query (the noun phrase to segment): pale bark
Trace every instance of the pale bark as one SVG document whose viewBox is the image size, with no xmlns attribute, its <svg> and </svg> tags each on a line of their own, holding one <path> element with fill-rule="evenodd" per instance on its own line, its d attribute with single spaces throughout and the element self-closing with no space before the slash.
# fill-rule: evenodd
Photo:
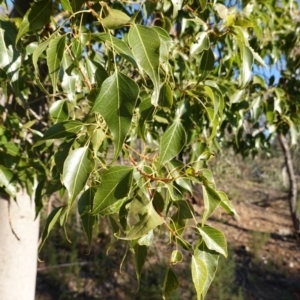
<svg viewBox="0 0 300 300">
<path fill-rule="evenodd" d="M 39 220 L 34 220 L 35 212 L 34 203 L 26 193 L 19 192 L 17 195 L 17 202 L 12 199 L 9 201 L 5 195 L 0 195 L 0 299 L 7 300 L 31 300 L 35 299 L 36 272 L 37 266 L 38 233 L 39 229 Z"/>
</svg>

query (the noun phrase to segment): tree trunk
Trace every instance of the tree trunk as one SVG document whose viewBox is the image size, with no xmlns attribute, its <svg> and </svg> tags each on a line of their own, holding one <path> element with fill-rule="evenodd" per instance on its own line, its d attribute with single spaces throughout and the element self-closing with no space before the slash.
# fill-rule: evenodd
<svg viewBox="0 0 300 300">
<path fill-rule="evenodd" d="M 35 213 L 34 203 L 26 193 L 19 192 L 17 195 L 17 202 L 12 199 L 9 201 L 6 195 L 0 194 L 0 282 L 0 299 L 7 300 L 31 300 L 35 299 L 36 272 L 37 266 L 38 233 L 39 229 L 39 219 L 34 221 Z"/>
<path fill-rule="evenodd" d="M 290 149 L 285 137 L 281 132 L 278 136 L 278 139 L 282 149 L 284 155 L 285 161 L 285 165 L 287 170 L 289 181 L 289 204 L 292 220 L 296 235 L 298 237 L 299 232 L 300 228 L 300 224 L 299 219 L 297 215 L 297 184 L 295 176 L 294 171 Z"/>
</svg>

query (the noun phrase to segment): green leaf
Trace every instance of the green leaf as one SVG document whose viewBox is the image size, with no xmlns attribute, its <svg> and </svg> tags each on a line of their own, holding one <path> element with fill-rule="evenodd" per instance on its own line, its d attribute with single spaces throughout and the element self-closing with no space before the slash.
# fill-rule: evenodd
<svg viewBox="0 0 300 300">
<path fill-rule="evenodd" d="M 221 199 L 218 193 L 214 189 L 209 186 L 205 184 L 204 186 L 203 184 L 203 197 L 205 210 L 203 215 L 202 224 L 204 225 L 207 220 L 209 217 L 215 210 L 219 205 L 221 203 Z"/>
<path fill-rule="evenodd" d="M 12 178 L 13 180 L 14 173 L 5 167 L 1 165 L 0 166 L 0 187 L 3 187 L 6 192 L 11 196 L 14 197 L 16 192 L 16 188 L 15 187 L 12 183 Z"/>
<path fill-rule="evenodd" d="M 85 0 L 71 0 L 71 4 L 73 12 L 78 12 L 81 8 L 82 6 L 85 2 Z"/>
<path fill-rule="evenodd" d="M 129 231 L 126 236 L 127 237 L 120 237 L 121 239 L 128 240 L 134 240 L 139 238 L 145 235 L 150 231 L 160 225 L 164 222 L 163 217 L 162 217 L 158 214 L 153 206 L 152 202 L 149 202 L 146 206 L 141 209 L 139 213 L 140 217 L 140 221 L 135 224 Z"/>
<path fill-rule="evenodd" d="M 22 62 L 20 53 L 15 49 L 15 42 L 17 31 L 15 27 L 11 22 L 0 20 L 0 51 L 1 55 L 0 56 L 0 67 L 4 70 L 6 74 L 9 78 L 11 82 L 18 80 L 18 72 Z"/>
<path fill-rule="evenodd" d="M 158 106 L 159 93 L 160 87 L 159 66 L 160 60 L 159 62 L 160 54 L 159 56 L 160 43 L 160 39 L 157 32 L 153 29 L 148 27 L 143 26 L 134 24 L 131 28 L 128 35 L 128 42 L 130 46 L 135 57 L 139 64 L 148 75 L 152 81 L 154 86 L 154 90 L 151 101 L 154 106 Z"/>
<path fill-rule="evenodd" d="M 241 78 L 241 88 L 245 88 L 248 84 L 251 79 L 252 70 L 253 60 L 253 56 L 252 52 L 249 47 L 244 44 L 239 43 L 240 50 L 241 54 L 242 63 Z"/>
<path fill-rule="evenodd" d="M 183 175 L 183 172 L 185 168 L 185 165 L 180 161 L 175 159 L 168 162 L 168 166 L 170 170 L 170 174 L 171 174 L 173 178 L 176 178 L 175 182 L 181 187 L 190 192 L 190 194 L 193 194 L 193 189 L 191 185 L 191 181 Z"/>
<path fill-rule="evenodd" d="M 62 0 L 60 1 L 62 6 L 65 11 L 69 11 L 69 12 L 73 13 L 73 10 L 69 0 Z"/>
<path fill-rule="evenodd" d="M 52 14 L 52 0 L 42 0 L 37 2 L 33 2 L 33 4 L 29 10 L 26 13 L 20 26 L 18 34 L 16 40 L 17 44 L 18 40 L 28 32 L 33 31 L 39 30 L 40 29 L 49 22 L 51 14 Z"/>
<path fill-rule="evenodd" d="M 201 32 L 197 34 L 196 39 L 197 37 L 197 42 L 192 44 L 190 48 L 190 53 L 191 55 L 195 55 L 200 53 L 205 50 L 207 50 L 210 48 L 210 44 L 207 32 Z"/>
<path fill-rule="evenodd" d="M 116 159 L 121 150 L 126 137 L 130 129 L 133 112 L 139 92 L 138 85 L 133 80 L 119 72 L 116 72 L 103 82 L 100 93 L 95 102 L 91 112 L 97 112 L 101 114 L 106 122 L 114 138 L 114 145 L 115 149 L 114 154 L 114 159 Z"/>
<path fill-rule="evenodd" d="M 53 94 L 55 94 L 57 85 L 58 78 L 61 62 L 62 61 L 65 49 L 65 36 L 61 36 L 51 40 L 49 46 L 47 50 L 47 63 L 52 84 L 53 88 Z"/>
<path fill-rule="evenodd" d="M 224 192 L 220 191 L 217 192 L 221 200 L 220 204 L 227 213 L 237 216 L 238 215 L 233 205 Z"/>
<path fill-rule="evenodd" d="M 171 1 L 173 5 L 173 19 L 177 17 L 179 9 L 180 10 L 181 10 L 183 2 L 183 0 L 171 0 Z"/>
<path fill-rule="evenodd" d="M 214 4 L 214 8 L 217 12 L 221 19 L 225 20 L 227 17 L 229 13 L 228 9 L 225 5 L 218 3 L 216 4 Z"/>
<path fill-rule="evenodd" d="M 210 226 L 206 225 L 201 227 L 199 225 L 197 228 L 201 235 L 208 249 L 215 251 L 227 257 L 227 245 L 225 237 L 223 233 L 219 230 Z"/>
<path fill-rule="evenodd" d="M 180 222 L 181 220 L 188 219 L 192 218 L 193 216 L 192 211 L 193 213 L 193 209 L 191 205 L 188 201 L 184 200 L 179 200 L 174 202 L 174 206 L 177 208 L 177 212 L 172 216 L 172 219 L 176 222 Z"/>
<path fill-rule="evenodd" d="M 56 166 L 56 167 L 60 173 L 63 173 L 63 169 L 64 163 L 69 154 L 71 146 L 72 146 L 73 142 L 73 141 L 69 142 L 64 142 L 59 145 L 54 155 L 54 159 Z"/>
<path fill-rule="evenodd" d="M 165 110 L 167 110 L 171 108 L 173 104 L 173 94 L 170 85 L 167 83 L 165 83 L 161 86 L 159 94 L 158 105 L 161 107 Z"/>
<path fill-rule="evenodd" d="M 128 15 L 121 11 L 116 9 L 114 9 L 107 7 L 108 9 L 108 14 L 105 18 L 101 20 L 102 25 L 109 29 L 115 29 L 120 28 L 127 24 L 131 19 Z"/>
<path fill-rule="evenodd" d="M 81 220 L 83 227 L 88 239 L 88 243 L 89 249 L 90 249 L 93 233 L 94 226 L 96 225 L 97 217 L 91 215 L 90 212 L 93 206 L 93 200 L 95 193 L 95 192 L 92 188 L 88 188 L 80 197 L 78 200 L 78 212 L 81 218 Z"/>
<path fill-rule="evenodd" d="M 202 298 L 202 294 L 204 291 L 206 280 L 207 282 L 208 273 L 205 262 L 200 258 L 193 255 L 192 258 L 191 264 L 192 278 L 197 294 L 197 300 L 201 300 Z"/>
<path fill-rule="evenodd" d="M 204 242 L 202 242 L 198 249 L 195 250 L 194 255 L 199 258 L 205 263 L 207 271 L 207 278 L 205 282 L 204 287 L 202 293 L 204 299 L 210 286 L 215 276 L 217 270 L 218 264 L 219 256 L 220 255 L 215 252 L 210 250 L 206 247 Z"/>
<path fill-rule="evenodd" d="M 181 252 L 180 252 L 177 250 L 173 250 L 172 255 L 171 253 L 171 258 L 170 263 L 173 265 L 177 264 L 177 263 L 182 261 L 183 260 L 183 256 L 182 256 Z"/>
<path fill-rule="evenodd" d="M 76 197 L 83 189 L 89 176 L 92 171 L 94 167 L 94 162 L 90 158 L 90 150 L 86 147 L 78 148 L 71 152 L 65 161 L 63 171 L 62 177 L 62 181 L 68 192 L 69 196 L 69 201 L 71 204 Z"/>
<path fill-rule="evenodd" d="M 214 68 L 214 64 L 215 60 L 214 55 L 211 49 L 207 49 L 209 50 L 203 50 L 200 57 L 199 74 L 199 80 L 202 80 L 206 78 Z"/>
<path fill-rule="evenodd" d="M 54 102 L 49 109 L 49 113 L 55 123 L 66 121 L 69 117 L 67 101 L 65 100 L 58 100 Z"/>
<path fill-rule="evenodd" d="M 167 270 L 167 272 L 164 280 L 163 289 L 163 299 L 167 299 L 171 297 L 173 292 L 179 287 L 179 282 L 177 277 L 173 270 L 169 267 Z"/>
<path fill-rule="evenodd" d="M 42 139 L 42 140 L 55 139 L 56 139 L 73 136 L 77 134 L 83 127 L 84 125 L 81 121 L 76 120 L 72 120 L 68 121 L 62 122 L 55 124 L 46 131 Z"/>
<path fill-rule="evenodd" d="M 201 11 L 204 11 L 206 9 L 207 1 L 208 0 L 200 0 Z"/>
<path fill-rule="evenodd" d="M 134 247 L 135 268 L 135 269 L 138 282 L 138 287 L 140 284 L 140 280 L 142 269 L 146 260 L 148 248 L 146 246 L 137 244 Z"/>
<path fill-rule="evenodd" d="M 101 214 L 115 204 L 115 202 L 124 198 L 128 196 L 132 184 L 133 168 L 128 166 L 113 166 L 107 170 L 104 174 L 102 178 L 101 183 L 95 195 L 92 213 L 94 215 Z"/>
<path fill-rule="evenodd" d="M 46 222 L 42 235 L 41 242 L 39 246 L 39 251 L 41 250 L 53 227 L 59 219 L 60 216 L 66 206 L 61 206 L 56 208 L 48 215 Z"/>
<path fill-rule="evenodd" d="M 33 65 L 34 67 L 36 76 L 38 77 L 39 71 L 38 63 L 37 63 L 39 58 L 49 45 L 52 40 L 55 36 L 56 35 L 53 35 L 51 36 L 43 42 L 39 44 L 38 45 L 35 49 L 32 56 Z"/>
<path fill-rule="evenodd" d="M 184 128 L 180 122 L 180 120 L 175 120 L 173 124 L 168 128 L 162 136 L 161 138 L 160 145 L 160 155 L 159 164 L 162 165 L 170 160 L 176 156 L 183 148 L 186 143 L 186 134 Z"/>
<path fill-rule="evenodd" d="M 106 33 L 96 33 L 92 35 L 94 36 L 93 37 L 99 38 L 101 40 L 105 42 L 117 53 L 122 57 L 123 57 L 133 64 L 136 68 L 137 66 L 137 64 L 134 57 L 132 52 L 128 46 L 121 40 L 110 35 Z"/>
</svg>

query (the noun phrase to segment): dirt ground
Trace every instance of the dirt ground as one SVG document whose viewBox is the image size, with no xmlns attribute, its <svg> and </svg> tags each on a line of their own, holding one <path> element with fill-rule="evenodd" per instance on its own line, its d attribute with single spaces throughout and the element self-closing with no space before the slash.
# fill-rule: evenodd
<svg viewBox="0 0 300 300">
<path fill-rule="evenodd" d="M 221 264 L 219 271 L 221 275 L 212 286 L 212 292 L 207 295 L 206 300 L 300 300 L 300 247 L 294 235 L 289 210 L 287 195 L 287 190 L 283 187 L 278 174 L 278 161 L 260 161 L 245 168 L 244 162 L 232 163 L 232 157 L 227 165 L 212 165 L 214 173 L 220 174 L 216 177 L 217 188 L 226 192 L 236 208 L 239 218 L 234 218 L 219 210 L 215 213 L 208 223 L 223 231 L 228 241 L 230 249 L 230 257 Z M 168 249 L 163 238 L 155 243 L 153 248 L 149 250 L 149 256 L 142 275 L 140 291 L 135 293 L 137 285 L 132 259 L 124 263 L 123 272 L 119 273 L 119 266 L 125 249 L 118 245 L 111 249 L 107 257 L 105 253 L 109 237 L 104 232 L 98 236 L 92 247 L 91 255 L 87 256 L 87 245 L 80 242 L 71 249 L 66 249 L 66 253 L 73 252 L 73 260 L 66 254 L 64 258 L 58 256 L 66 246 L 61 244 L 60 237 L 52 237 L 57 242 L 50 242 L 48 250 L 53 247 L 51 257 L 40 263 L 37 282 L 37 300 L 81 299 L 87 300 L 98 299 L 108 300 L 113 299 L 138 299 L 151 300 L 162 299 L 161 292 L 167 260 L 164 255 L 169 254 L 172 249 Z M 196 296 L 191 282 L 189 265 L 183 265 L 177 269 L 177 274 L 180 280 L 180 287 L 171 299 L 194 300 Z M 226 285 L 232 285 L 240 292 L 233 295 L 233 290 L 230 286 L 227 292 L 217 292 Z M 258 162 L 260 177 L 256 174 Z M 68 262 L 65 269 L 63 263 Z"/>
</svg>

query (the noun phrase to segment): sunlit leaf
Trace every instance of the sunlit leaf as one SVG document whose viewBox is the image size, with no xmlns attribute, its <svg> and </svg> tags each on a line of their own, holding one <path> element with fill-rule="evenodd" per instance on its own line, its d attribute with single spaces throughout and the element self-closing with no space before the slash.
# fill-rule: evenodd
<svg viewBox="0 0 300 300">
<path fill-rule="evenodd" d="M 69 200 L 72 204 L 72 202 L 78 195 L 83 189 L 86 183 L 88 178 L 94 167 L 94 162 L 91 158 L 90 151 L 87 147 L 78 148 L 71 152 L 65 161 L 63 171 L 62 177 L 62 181 L 68 192 L 69 196 Z"/>
<path fill-rule="evenodd" d="M 51 80 L 53 88 L 53 92 L 55 95 L 57 85 L 58 77 L 61 63 L 65 49 L 65 36 L 61 36 L 51 40 L 49 46 L 47 50 L 47 64 L 49 69 L 49 73 Z"/>
<path fill-rule="evenodd" d="M 201 300 L 202 296 L 202 294 L 205 288 L 205 284 L 207 280 L 208 274 L 206 265 L 204 261 L 200 258 L 193 255 L 192 258 L 191 264 L 192 278 L 197 294 L 197 300 Z"/>
<path fill-rule="evenodd" d="M 18 40 L 28 32 L 31 31 L 39 30 L 40 29 L 49 22 L 51 14 L 52 14 L 52 0 L 40 0 L 42 1 L 33 2 L 33 4 L 29 10 L 26 13 L 20 26 L 18 34 L 16 40 L 17 44 Z"/>
<path fill-rule="evenodd" d="M 110 8 L 108 6 L 108 14 L 105 18 L 101 20 L 102 25 L 109 29 L 116 29 L 122 27 L 127 24 L 130 20 L 131 19 L 128 15 L 123 12 L 119 10 Z"/>
<path fill-rule="evenodd" d="M 106 171 L 102 177 L 101 183 L 95 195 L 93 206 L 92 214 L 94 215 L 102 213 L 115 204 L 115 202 L 124 198 L 127 197 L 131 187 L 132 182 L 133 168 L 128 166 L 113 166 Z"/>
<path fill-rule="evenodd" d="M 114 159 L 117 158 L 121 150 L 126 137 L 130 129 L 133 112 L 135 106 L 139 91 L 138 85 L 133 80 L 119 72 L 116 72 L 103 82 L 100 93 L 95 102 L 91 112 L 97 112 L 101 114 L 105 120 L 114 138 L 114 145 L 115 149 L 114 154 Z"/>
<path fill-rule="evenodd" d="M 139 64 L 152 80 L 154 87 L 154 91 L 152 97 L 152 104 L 156 107 L 158 104 L 159 92 L 160 88 L 159 65 L 159 57 L 160 41 L 159 37 L 157 33 L 154 29 L 147 27 L 139 25 L 132 25 L 128 35 L 128 42 L 136 59 Z"/>
<path fill-rule="evenodd" d="M 210 286 L 214 278 L 217 271 L 219 256 L 217 252 L 209 250 L 205 245 L 206 244 L 202 242 L 200 246 L 195 251 L 194 255 L 202 260 L 205 264 L 207 271 L 207 276 L 202 293 L 204 299 Z"/>
<path fill-rule="evenodd" d="M 208 185 L 207 184 L 203 185 L 203 197 L 205 210 L 203 215 L 202 224 L 204 224 L 207 220 L 209 217 L 215 210 L 219 205 L 221 201 L 221 199 L 218 193 L 212 188 Z"/>
<path fill-rule="evenodd" d="M 0 187 L 3 187 L 8 194 L 13 197 L 15 196 L 16 190 L 15 186 L 13 184 L 12 180 L 14 175 L 12 171 L 1 165 L 0 166 Z"/>
<path fill-rule="evenodd" d="M 249 47 L 243 44 L 240 44 L 240 49 L 242 56 L 242 61 L 241 80 L 241 88 L 244 88 L 248 84 L 251 79 L 252 71 L 253 60 L 253 56 L 252 52 Z"/>
<path fill-rule="evenodd" d="M 201 235 L 208 249 L 215 251 L 227 257 L 227 245 L 225 237 L 223 233 L 219 230 L 210 226 L 206 225 L 204 226 L 198 226 L 197 228 Z"/>
<path fill-rule="evenodd" d="M 182 149 L 186 143 L 186 134 L 184 128 L 180 122 L 180 120 L 176 120 L 165 132 L 161 138 L 160 145 L 160 155 L 159 164 L 161 165 L 165 163 L 175 157 Z"/>
<path fill-rule="evenodd" d="M 197 34 L 196 39 L 197 37 L 197 42 L 192 44 L 190 48 L 190 53 L 191 55 L 195 55 L 200 53 L 205 50 L 208 50 L 210 46 L 209 38 L 208 37 L 207 32 L 201 32 Z"/>
</svg>

